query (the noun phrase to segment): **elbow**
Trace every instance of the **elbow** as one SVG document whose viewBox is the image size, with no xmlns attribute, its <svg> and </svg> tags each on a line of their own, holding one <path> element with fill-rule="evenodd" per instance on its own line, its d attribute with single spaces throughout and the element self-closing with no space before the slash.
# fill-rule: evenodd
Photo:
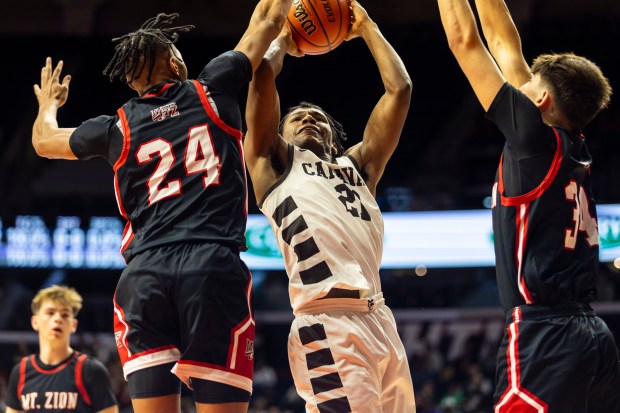
<svg viewBox="0 0 620 413">
<path fill-rule="evenodd" d="M 470 31 L 468 32 L 459 32 L 452 35 L 448 36 L 448 45 L 453 54 L 457 55 L 478 47 L 483 44 L 477 32 Z"/>
<path fill-rule="evenodd" d="M 35 138 L 33 135 L 32 144 L 36 154 L 40 157 L 48 157 L 45 149 L 45 145 L 40 141 L 42 140 Z"/>
<path fill-rule="evenodd" d="M 412 93 L 412 82 L 410 77 L 405 74 L 399 81 L 392 84 L 388 91 L 395 99 L 402 103 L 407 103 L 410 101 Z"/>
<path fill-rule="evenodd" d="M 405 98 L 410 99 L 412 92 L 412 83 L 411 79 L 407 74 L 397 86 L 396 93 L 400 96 L 407 97 Z"/>
</svg>

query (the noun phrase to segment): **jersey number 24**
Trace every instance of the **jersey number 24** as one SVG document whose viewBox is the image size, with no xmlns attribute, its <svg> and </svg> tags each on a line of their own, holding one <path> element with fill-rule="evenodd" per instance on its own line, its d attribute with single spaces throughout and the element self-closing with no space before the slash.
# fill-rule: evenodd
<svg viewBox="0 0 620 413">
<path fill-rule="evenodd" d="M 139 166 L 152 161 L 154 156 L 159 156 L 160 159 L 153 173 L 146 183 L 149 193 L 148 206 L 163 199 L 180 195 L 182 191 L 182 184 L 180 179 L 174 179 L 166 181 L 166 176 L 175 163 L 175 156 L 172 143 L 162 138 L 157 138 L 139 146 L 136 155 Z M 212 138 L 207 125 L 199 125 L 189 130 L 188 138 L 184 158 L 185 171 L 187 176 L 199 173 L 203 174 L 203 184 L 204 188 L 214 184 L 219 184 L 220 166 L 220 156 L 216 153 Z"/>
</svg>

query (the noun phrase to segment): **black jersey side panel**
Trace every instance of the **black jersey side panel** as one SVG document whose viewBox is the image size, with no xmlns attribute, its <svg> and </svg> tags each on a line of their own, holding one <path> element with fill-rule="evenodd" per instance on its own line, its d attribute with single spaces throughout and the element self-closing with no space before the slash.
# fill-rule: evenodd
<svg viewBox="0 0 620 413">
<path fill-rule="evenodd" d="M 523 304 L 543 304 L 550 305 L 562 302 L 591 302 L 596 294 L 594 279 L 598 268 L 598 232 L 594 202 L 590 186 L 590 157 L 582 137 L 568 131 L 543 125 L 525 130 L 543 131 L 542 135 L 520 137 L 521 141 L 554 139 L 554 144 L 548 144 L 548 156 L 530 157 L 544 163 L 537 168 L 546 168 L 546 173 L 533 189 L 523 186 L 528 190 L 507 196 L 506 187 L 517 188 L 525 181 L 529 171 L 516 165 L 508 168 L 503 161 L 509 157 L 516 158 L 514 146 L 508 137 L 497 174 L 494 189 L 493 225 L 498 283 L 501 303 L 506 311 Z M 506 87 L 502 98 L 499 94 L 488 115 L 503 131 L 519 123 L 520 111 L 529 111 L 528 105 L 534 106 L 529 99 L 510 86 Z M 512 105 L 512 111 L 493 108 Z"/>
</svg>

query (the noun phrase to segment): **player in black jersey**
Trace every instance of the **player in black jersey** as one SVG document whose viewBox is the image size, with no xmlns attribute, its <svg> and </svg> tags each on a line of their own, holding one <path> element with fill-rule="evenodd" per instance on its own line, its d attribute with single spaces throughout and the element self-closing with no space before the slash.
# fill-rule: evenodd
<svg viewBox="0 0 620 413">
<path fill-rule="evenodd" d="M 248 27 L 235 49 L 212 59 L 195 80 L 189 79 L 187 68 L 175 44 L 181 32 L 190 30 L 193 26 L 171 27 L 178 15 L 161 13 L 145 22 L 139 30 L 115 39 L 116 51 L 104 74 L 127 83 L 139 95 L 124 104 L 114 116 L 100 116 L 86 121 L 77 128 L 59 128 L 56 118 L 57 111 L 67 99 L 70 76 L 60 79 L 62 61 L 53 69 L 48 57 L 35 93 L 39 101 L 39 114 L 33 126 L 33 145 L 40 156 L 68 159 L 86 159 L 99 156 L 107 160 L 115 172 L 115 190 L 120 212 L 127 221 L 121 249 L 127 263 L 117 286 L 114 299 L 114 332 L 125 375 L 128 381 L 134 411 L 138 413 L 171 413 L 180 411 L 181 380 L 191 386 L 198 412 L 246 412 L 252 389 L 254 324 L 251 308 L 251 275 L 239 255 L 245 247 L 246 201 L 246 176 L 242 146 L 242 118 L 239 99 L 240 90 L 247 86 L 270 43 L 280 33 L 291 0 L 261 0 L 256 6 Z"/>
<path fill-rule="evenodd" d="M 617 346 L 607 326 L 593 311 L 589 304 L 596 298 L 595 278 L 599 266 L 598 253 L 599 240 L 595 206 L 590 185 L 591 158 L 581 131 L 609 102 L 611 91 L 609 83 L 597 66 L 586 58 L 569 53 L 541 55 L 529 66 L 523 57 L 519 35 L 503 0 L 476 0 L 477 9 L 490 53 L 483 43 L 468 0 L 438 0 L 441 17 L 450 47 L 489 118 L 496 124 L 506 140 L 493 189 L 493 222 L 497 278 L 501 303 L 507 315 L 507 326 L 498 354 L 495 397 L 495 412 L 620 413 L 620 365 Z"/>
<path fill-rule="evenodd" d="M 6 401 L 8 413 L 31 411 L 47 413 L 88 413 L 92 412 L 107 413 L 118 413 L 117 402 L 111 387 L 110 377 L 105 366 L 95 359 L 72 349 L 70 343 L 71 336 L 76 330 L 78 323 L 76 317 L 82 306 L 82 298 L 73 288 L 55 285 L 38 291 L 31 304 L 32 314 L 31 323 L 39 338 L 39 352 L 22 358 L 20 362 L 14 366 L 10 376 Z"/>
</svg>

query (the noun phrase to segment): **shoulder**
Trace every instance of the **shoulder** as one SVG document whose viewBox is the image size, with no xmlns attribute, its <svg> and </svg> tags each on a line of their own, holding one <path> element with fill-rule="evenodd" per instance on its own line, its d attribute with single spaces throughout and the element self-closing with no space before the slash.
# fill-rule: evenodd
<svg viewBox="0 0 620 413">
<path fill-rule="evenodd" d="M 221 54 L 214 58 L 207 64 L 198 77 L 200 79 L 208 79 L 226 72 L 245 72 L 249 71 L 251 73 L 252 70 L 250 61 L 244 53 L 235 50 L 231 50 Z"/>
<path fill-rule="evenodd" d="M 83 358 L 83 366 L 84 370 L 93 371 L 99 371 L 103 370 L 107 372 L 107 369 L 103 363 L 94 357 L 83 353 L 77 356 Z"/>
<path fill-rule="evenodd" d="M 11 382 L 16 382 L 19 378 L 21 368 L 22 364 L 26 362 L 29 356 L 25 356 L 20 359 L 20 361 L 13 366 L 10 373 L 9 380 Z"/>
</svg>

